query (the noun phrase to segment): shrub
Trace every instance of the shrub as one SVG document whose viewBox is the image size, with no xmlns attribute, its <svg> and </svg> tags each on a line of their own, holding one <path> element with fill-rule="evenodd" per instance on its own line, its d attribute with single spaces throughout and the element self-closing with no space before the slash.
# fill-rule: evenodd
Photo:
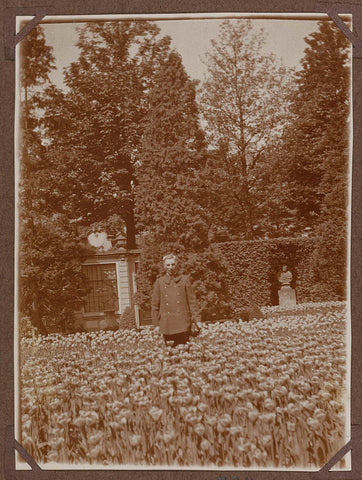
<svg viewBox="0 0 362 480">
<path fill-rule="evenodd" d="M 235 313 L 236 313 L 240 320 L 245 321 L 250 321 L 254 319 L 261 319 L 265 318 L 265 316 L 259 307 L 255 305 L 249 307 L 238 309 L 237 309 Z"/>
<path fill-rule="evenodd" d="M 19 337 L 22 338 L 34 338 L 39 336 L 39 332 L 37 328 L 33 325 L 30 318 L 26 316 L 20 316 L 19 323 Z"/>
<path fill-rule="evenodd" d="M 128 306 L 127 306 L 122 313 L 118 321 L 120 330 L 121 329 L 131 329 L 136 328 L 136 322 L 134 309 Z"/>
</svg>

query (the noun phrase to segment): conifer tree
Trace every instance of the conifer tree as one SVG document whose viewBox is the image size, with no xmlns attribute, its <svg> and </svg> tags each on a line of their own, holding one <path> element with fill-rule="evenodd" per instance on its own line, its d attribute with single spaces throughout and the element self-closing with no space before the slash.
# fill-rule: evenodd
<svg viewBox="0 0 362 480">
<path fill-rule="evenodd" d="M 154 85 L 149 96 L 150 108 L 149 113 L 145 119 L 142 146 L 138 159 L 136 198 L 136 211 L 138 226 L 143 237 L 141 260 L 138 278 L 138 288 L 142 305 L 147 305 L 152 285 L 159 271 L 160 260 L 165 253 L 172 252 L 178 254 L 184 266 L 184 271 L 192 275 L 203 311 L 210 313 L 212 308 L 218 309 L 225 307 L 222 276 L 222 267 L 209 245 L 210 214 L 202 205 L 203 191 L 199 183 L 200 174 L 205 167 L 206 157 L 204 137 L 199 125 L 198 112 L 195 97 L 195 85 L 188 77 L 183 67 L 181 57 L 173 51 L 160 67 L 154 79 Z"/>
<path fill-rule="evenodd" d="M 296 75 L 297 90 L 290 108 L 294 117 L 283 138 L 284 161 L 288 186 L 289 206 L 296 209 L 296 218 L 302 231 L 304 227 L 313 228 L 320 224 L 322 209 L 332 189 L 339 188 L 341 194 L 334 197 L 339 199 L 338 207 L 346 211 L 347 192 L 344 188 L 347 174 L 349 150 L 348 146 L 350 125 L 349 115 L 350 107 L 349 95 L 350 81 L 349 59 L 351 46 L 342 32 L 329 19 L 318 22 L 318 30 L 305 39 L 307 46 L 302 62 L 302 68 Z"/>
<path fill-rule="evenodd" d="M 294 119 L 290 127 L 286 130 L 282 147 L 284 152 L 284 178 L 287 194 L 286 206 L 295 210 L 294 223 L 302 233 L 306 226 L 317 239 L 317 247 L 311 259 L 311 270 L 315 285 L 315 295 L 322 299 L 329 298 L 340 299 L 345 298 L 347 257 L 348 181 L 350 148 L 349 143 L 351 128 L 350 104 L 351 60 L 351 45 L 342 32 L 329 19 L 318 22 L 318 30 L 305 39 L 307 46 L 302 63 L 302 68 L 297 74 L 297 93 L 292 104 Z"/>
</svg>

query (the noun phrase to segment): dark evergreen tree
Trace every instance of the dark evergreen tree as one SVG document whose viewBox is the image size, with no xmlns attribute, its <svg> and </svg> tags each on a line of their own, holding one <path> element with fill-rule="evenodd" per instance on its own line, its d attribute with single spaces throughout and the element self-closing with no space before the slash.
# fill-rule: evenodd
<svg viewBox="0 0 362 480">
<path fill-rule="evenodd" d="M 285 189 L 287 193 L 286 206 L 296 212 L 293 221 L 297 231 L 302 232 L 307 228 L 317 239 L 317 247 L 311 260 L 311 267 L 316 293 L 321 299 L 330 298 L 345 298 L 346 278 L 346 261 L 348 202 L 348 176 L 350 149 L 349 145 L 351 128 L 350 97 L 351 67 L 351 45 L 341 31 L 328 19 L 319 22 L 317 31 L 305 39 L 308 46 L 302 61 L 302 69 L 297 74 L 297 82 L 298 90 L 292 105 L 294 120 L 285 133 L 283 146 L 284 152 Z"/>
<path fill-rule="evenodd" d="M 195 85 L 188 77 L 183 67 L 181 57 L 173 51 L 158 69 L 149 98 L 150 106 L 149 113 L 145 119 L 142 146 L 138 159 L 136 198 L 136 211 L 139 228 L 143 235 L 141 262 L 138 277 L 138 287 L 141 303 L 147 305 L 152 285 L 159 271 L 160 260 L 165 253 L 172 252 L 178 254 L 184 267 L 184 271 L 192 274 L 203 312 L 211 314 L 211 309 L 226 308 L 222 277 L 222 267 L 209 246 L 210 213 L 203 206 L 202 196 L 205 192 L 200 184 L 200 175 L 205 167 L 206 155 L 203 133 L 200 128 L 195 93 Z"/>
<path fill-rule="evenodd" d="M 296 211 L 296 218 L 301 232 L 306 226 L 312 229 L 323 221 L 321 214 L 324 204 L 328 202 L 328 196 L 333 188 L 340 188 L 339 207 L 346 212 L 347 192 L 344 188 L 348 169 L 350 114 L 350 67 L 348 61 L 350 57 L 350 44 L 341 31 L 329 20 L 319 21 L 319 29 L 304 40 L 308 43 L 302 63 L 302 68 L 296 75 L 297 91 L 294 97 L 291 108 L 294 118 L 290 126 L 286 129 L 282 146 L 284 153 L 281 164 L 286 171 L 285 179 L 288 183 L 288 206 Z"/>
</svg>

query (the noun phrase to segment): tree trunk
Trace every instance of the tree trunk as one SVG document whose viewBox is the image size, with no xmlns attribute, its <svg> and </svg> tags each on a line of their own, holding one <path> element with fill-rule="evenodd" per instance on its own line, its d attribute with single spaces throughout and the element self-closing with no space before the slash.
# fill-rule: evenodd
<svg viewBox="0 0 362 480">
<path fill-rule="evenodd" d="M 242 195 L 244 207 L 244 210 L 246 214 L 245 224 L 246 228 L 245 233 L 247 240 L 252 240 L 254 237 L 253 227 L 252 206 L 250 200 L 250 195 L 248 181 L 248 170 L 246 156 L 245 151 L 244 142 L 243 140 L 240 147 L 239 145 L 239 151 L 241 151 L 240 160 L 241 169 L 242 177 Z"/>
<path fill-rule="evenodd" d="M 33 292 L 33 297 L 34 299 L 32 304 L 31 315 L 31 320 L 33 325 L 39 330 L 40 334 L 47 336 L 48 332 L 42 320 L 41 316 L 39 312 L 38 301 L 38 294 L 34 287 Z"/>
<path fill-rule="evenodd" d="M 246 238 L 247 240 L 251 240 L 254 239 L 253 223 L 252 208 L 250 201 L 249 194 L 250 196 L 248 186 L 246 178 L 243 182 L 243 193 L 245 209 L 246 214 L 247 218 L 245 220 L 246 232 L 245 230 Z"/>
</svg>

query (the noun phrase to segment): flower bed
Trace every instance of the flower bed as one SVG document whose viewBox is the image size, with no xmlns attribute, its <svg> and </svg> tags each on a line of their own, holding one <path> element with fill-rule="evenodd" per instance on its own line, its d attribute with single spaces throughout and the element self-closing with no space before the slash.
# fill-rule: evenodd
<svg viewBox="0 0 362 480">
<path fill-rule="evenodd" d="M 344 403 L 346 372 L 346 317 L 342 306 L 329 305 L 328 310 L 321 313 L 280 314 L 248 322 L 228 322 L 204 325 L 200 334 L 186 345 L 172 349 L 165 346 L 152 327 L 136 330 L 76 334 L 67 336 L 53 335 L 36 339 L 23 339 L 21 346 L 21 418 L 22 444 L 37 462 L 80 463 L 111 465 L 122 464 L 192 466 L 234 466 L 240 468 L 289 468 L 298 467 L 319 469 L 346 443 L 345 428 L 348 421 Z"/>
</svg>

